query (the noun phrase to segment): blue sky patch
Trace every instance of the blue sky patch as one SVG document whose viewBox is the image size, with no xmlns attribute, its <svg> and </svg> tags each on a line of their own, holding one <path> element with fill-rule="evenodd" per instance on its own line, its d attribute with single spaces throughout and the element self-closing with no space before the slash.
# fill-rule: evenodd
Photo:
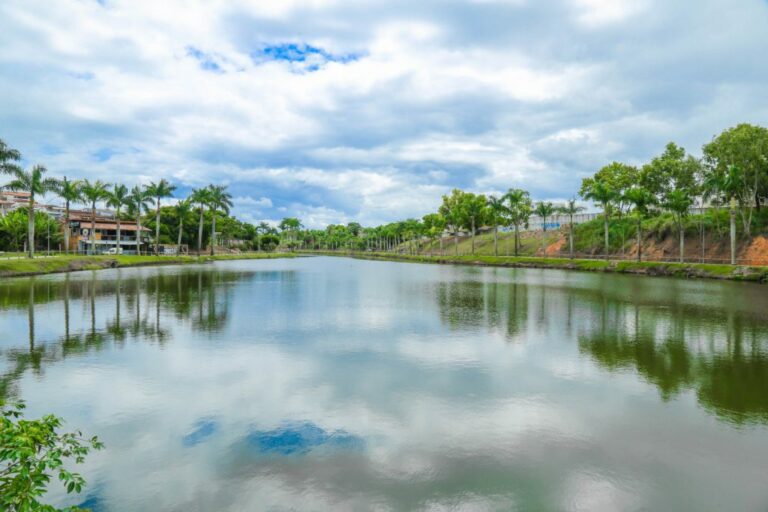
<svg viewBox="0 0 768 512">
<path fill-rule="evenodd" d="M 341 430 L 329 432 L 310 422 L 290 422 L 272 430 L 254 430 L 246 438 L 247 443 L 262 453 L 283 455 L 304 454 L 316 448 L 323 446 L 350 449 L 361 448 L 364 444 L 362 438 Z"/>
<path fill-rule="evenodd" d="M 111 148 L 104 147 L 106 148 L 101 148 L 96 151 L 92 153 L 94 159 L 99 162 L 104 162 L 109 160 L 113 156 L 119 153 L 119 152 Z"/>
<path fill-rule="evenodd" d="M 321 48 L 304 43 L 281 43 L 265 46 L 258 50 L 251 52 L 250 55 L 254 62 L 258 64 L 268 61 L 281 61 L 291 63 L 308 72 L 316 71 L 322 68 L 326 63 L 331 62 L 347 63 L 359 60 L 361 54 L 353 53 L 339 54 L 335 54 Z"/>
<path fill-rule="evenodd" d="M 206 53 L 193 46 L 186 46 L 187 56 L 191 57 L 197 60 L 201 69 L 211 72 L 218 73 L 223 73 L 224 71 L 211 54 Z"/>
<path fill-rule="evenodd" d="M 182 439 L 182 444 L 186 447 L 194 446 L 204 441 L 215 433 L 219 429 L 217 424 L 214 420 L 207 419 L 198 421 L 195 425 L 195 428 Z"/>
</svg>

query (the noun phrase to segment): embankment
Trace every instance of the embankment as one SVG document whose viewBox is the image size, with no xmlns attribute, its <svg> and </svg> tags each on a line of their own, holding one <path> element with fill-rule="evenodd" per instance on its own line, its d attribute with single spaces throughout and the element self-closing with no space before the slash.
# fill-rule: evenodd
<svg viewBox="0 0 768 512">
<path fill-rule="evenodd" d="M 541 268 L 654 276 L 660 276 L 684 278 L 700 278 L 768 283 L 768 267 L 718 265 L 712 264 L 652 262 L 644 262 L 584 259 L 529 257 L 516 257 L 477 255 L 451 256 L 436 256 L 363 252 L 307 252 L 303 254 L 319 254 L 337 256 L 347 256 L 368 259 L 430 263 L 521 268 Z"/>
<path fill-rule="evenodd" d="M 74 255 L 40 256 L 33 259 L 19 258 L 0 259 L 0 278 L 29 276 L 56 273 L 117 268 L 158 265 L 171 265 L 201 263 L 223 260 L 248 259 L 266 259 L 290 257 L 296 256 L 290 253 L 244 253 L 197 257 L 195 256 L 130 256 L 126 255 L 110 256 L 84 256 Z"/>
</svg>

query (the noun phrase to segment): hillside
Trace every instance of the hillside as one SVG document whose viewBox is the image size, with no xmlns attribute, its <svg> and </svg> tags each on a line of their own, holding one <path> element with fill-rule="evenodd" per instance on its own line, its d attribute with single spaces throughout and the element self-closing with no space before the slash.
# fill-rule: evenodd
<svg viewBox="0 0 768 512">
<path fill-rule="evenodd" d="M 719 219 L 692 217 L 687 220 L 685 232 L 685 260 L 691 262 L 726 263 L 730 261 L 730 247 L 727 216 Z M 661 216 L 643 222 L 643 233 L 642 255 L 644 261 L 677 261 L 679 254 L 679 241 L 677 229 L 670 217 Z M 567 227 L 556 230 L 521 233 L 520 255 L 561 257 L 569 255 L 568 232 Z M 738 231 L 737 248 L 737 262 L 746 265 L 768 265 L 768 234 L 760 221 L 756 223 L 751 238 Z M 611 240 L 610 249 L 611 258 L 637 259 L 636 222 L 632 219 L 614 219 L 611 224 L 610 235 Z M 601 257 L 603 253 L 603 221 L 598 219 L 575 227 L 575 257 Z M 494 238 L 491 232 L 477 235 L 475 239 L 475 255 L 494 255 Z M 498 254 L 502 256 L 514 254 L 514 235 L 510 232 L 498 232 Z M 417 252 L 421 254 L 440 254 L 439 242 L 423 243 Z M 463 256 L 471 253 L 471 240 L 468 236 L 459 238 L 458 253 Z M 446 238 L 443 243 L 446 256 L 455 254 L 455 240 Z M 400 249 L 406 253 L 414 249 L 406 244 Z M 704 231 L 703 255 L 701 228 L 703 219 Z"/>
</svg>

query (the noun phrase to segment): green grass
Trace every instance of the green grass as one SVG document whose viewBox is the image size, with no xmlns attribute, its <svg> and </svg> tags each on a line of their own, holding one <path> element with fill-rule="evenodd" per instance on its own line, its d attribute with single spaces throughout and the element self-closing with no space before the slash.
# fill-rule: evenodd
<svg viewBox="0 0 768 512">
<path fill-rule="evenodd" d="M 155 265 L 185 264 L 225 260 L 248 259 L 268 259 L 290 257 L 294 257 L 294 254 L 279 253 L 244 253 L 209 256 L 184 256 L 120 255 L 110 256 L 106 255 L 94 256 L 70 255 L 61 255 L 49 257 L 37 257 L 33 259 L 22 258 L 18 259 L 0 259 L 0 277 L 6 277 L 43 274 L 81 270 L 95 270 L 107 268 Z"/>
</svg>

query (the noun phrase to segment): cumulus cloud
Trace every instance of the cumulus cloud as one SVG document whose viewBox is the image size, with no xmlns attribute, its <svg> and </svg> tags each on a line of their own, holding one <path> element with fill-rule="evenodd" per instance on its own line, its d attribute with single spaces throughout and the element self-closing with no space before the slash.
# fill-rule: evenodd
<svg viewBox="0 0 768 512">
<path fill-rule="evenodd" d="M 768 72 L 761 53 L 768 43 L 768 4 L 753 0 L 734 4 L 719 0 L 692 2 L 576 0 L 452 0 L 344 2 L 340 0 L 165 2 L 64 0 L 53 5 L 41 0 L 7 0 L 0 5 L 0 138 L 24 152 L 26 164 L 45 162 L 53 174 L 142 183 L 164 176 L 178 184 L 180 193 L 211 182 L 226 184 L 238 201 L 234 212 L 245 219 L 275 219 L 294 214 L 311 226 L 355 220 L 370 224 L 428 213 L 453 186 L 496 194 L 510 187 L 525 187 L 541 200 L 572 196 L 581 178 L 610 160 L 643 163 L 672 139 L 694 152 L 721 129 L 745 121 L 765 124 L 768 113 Z"/>
</svg>

